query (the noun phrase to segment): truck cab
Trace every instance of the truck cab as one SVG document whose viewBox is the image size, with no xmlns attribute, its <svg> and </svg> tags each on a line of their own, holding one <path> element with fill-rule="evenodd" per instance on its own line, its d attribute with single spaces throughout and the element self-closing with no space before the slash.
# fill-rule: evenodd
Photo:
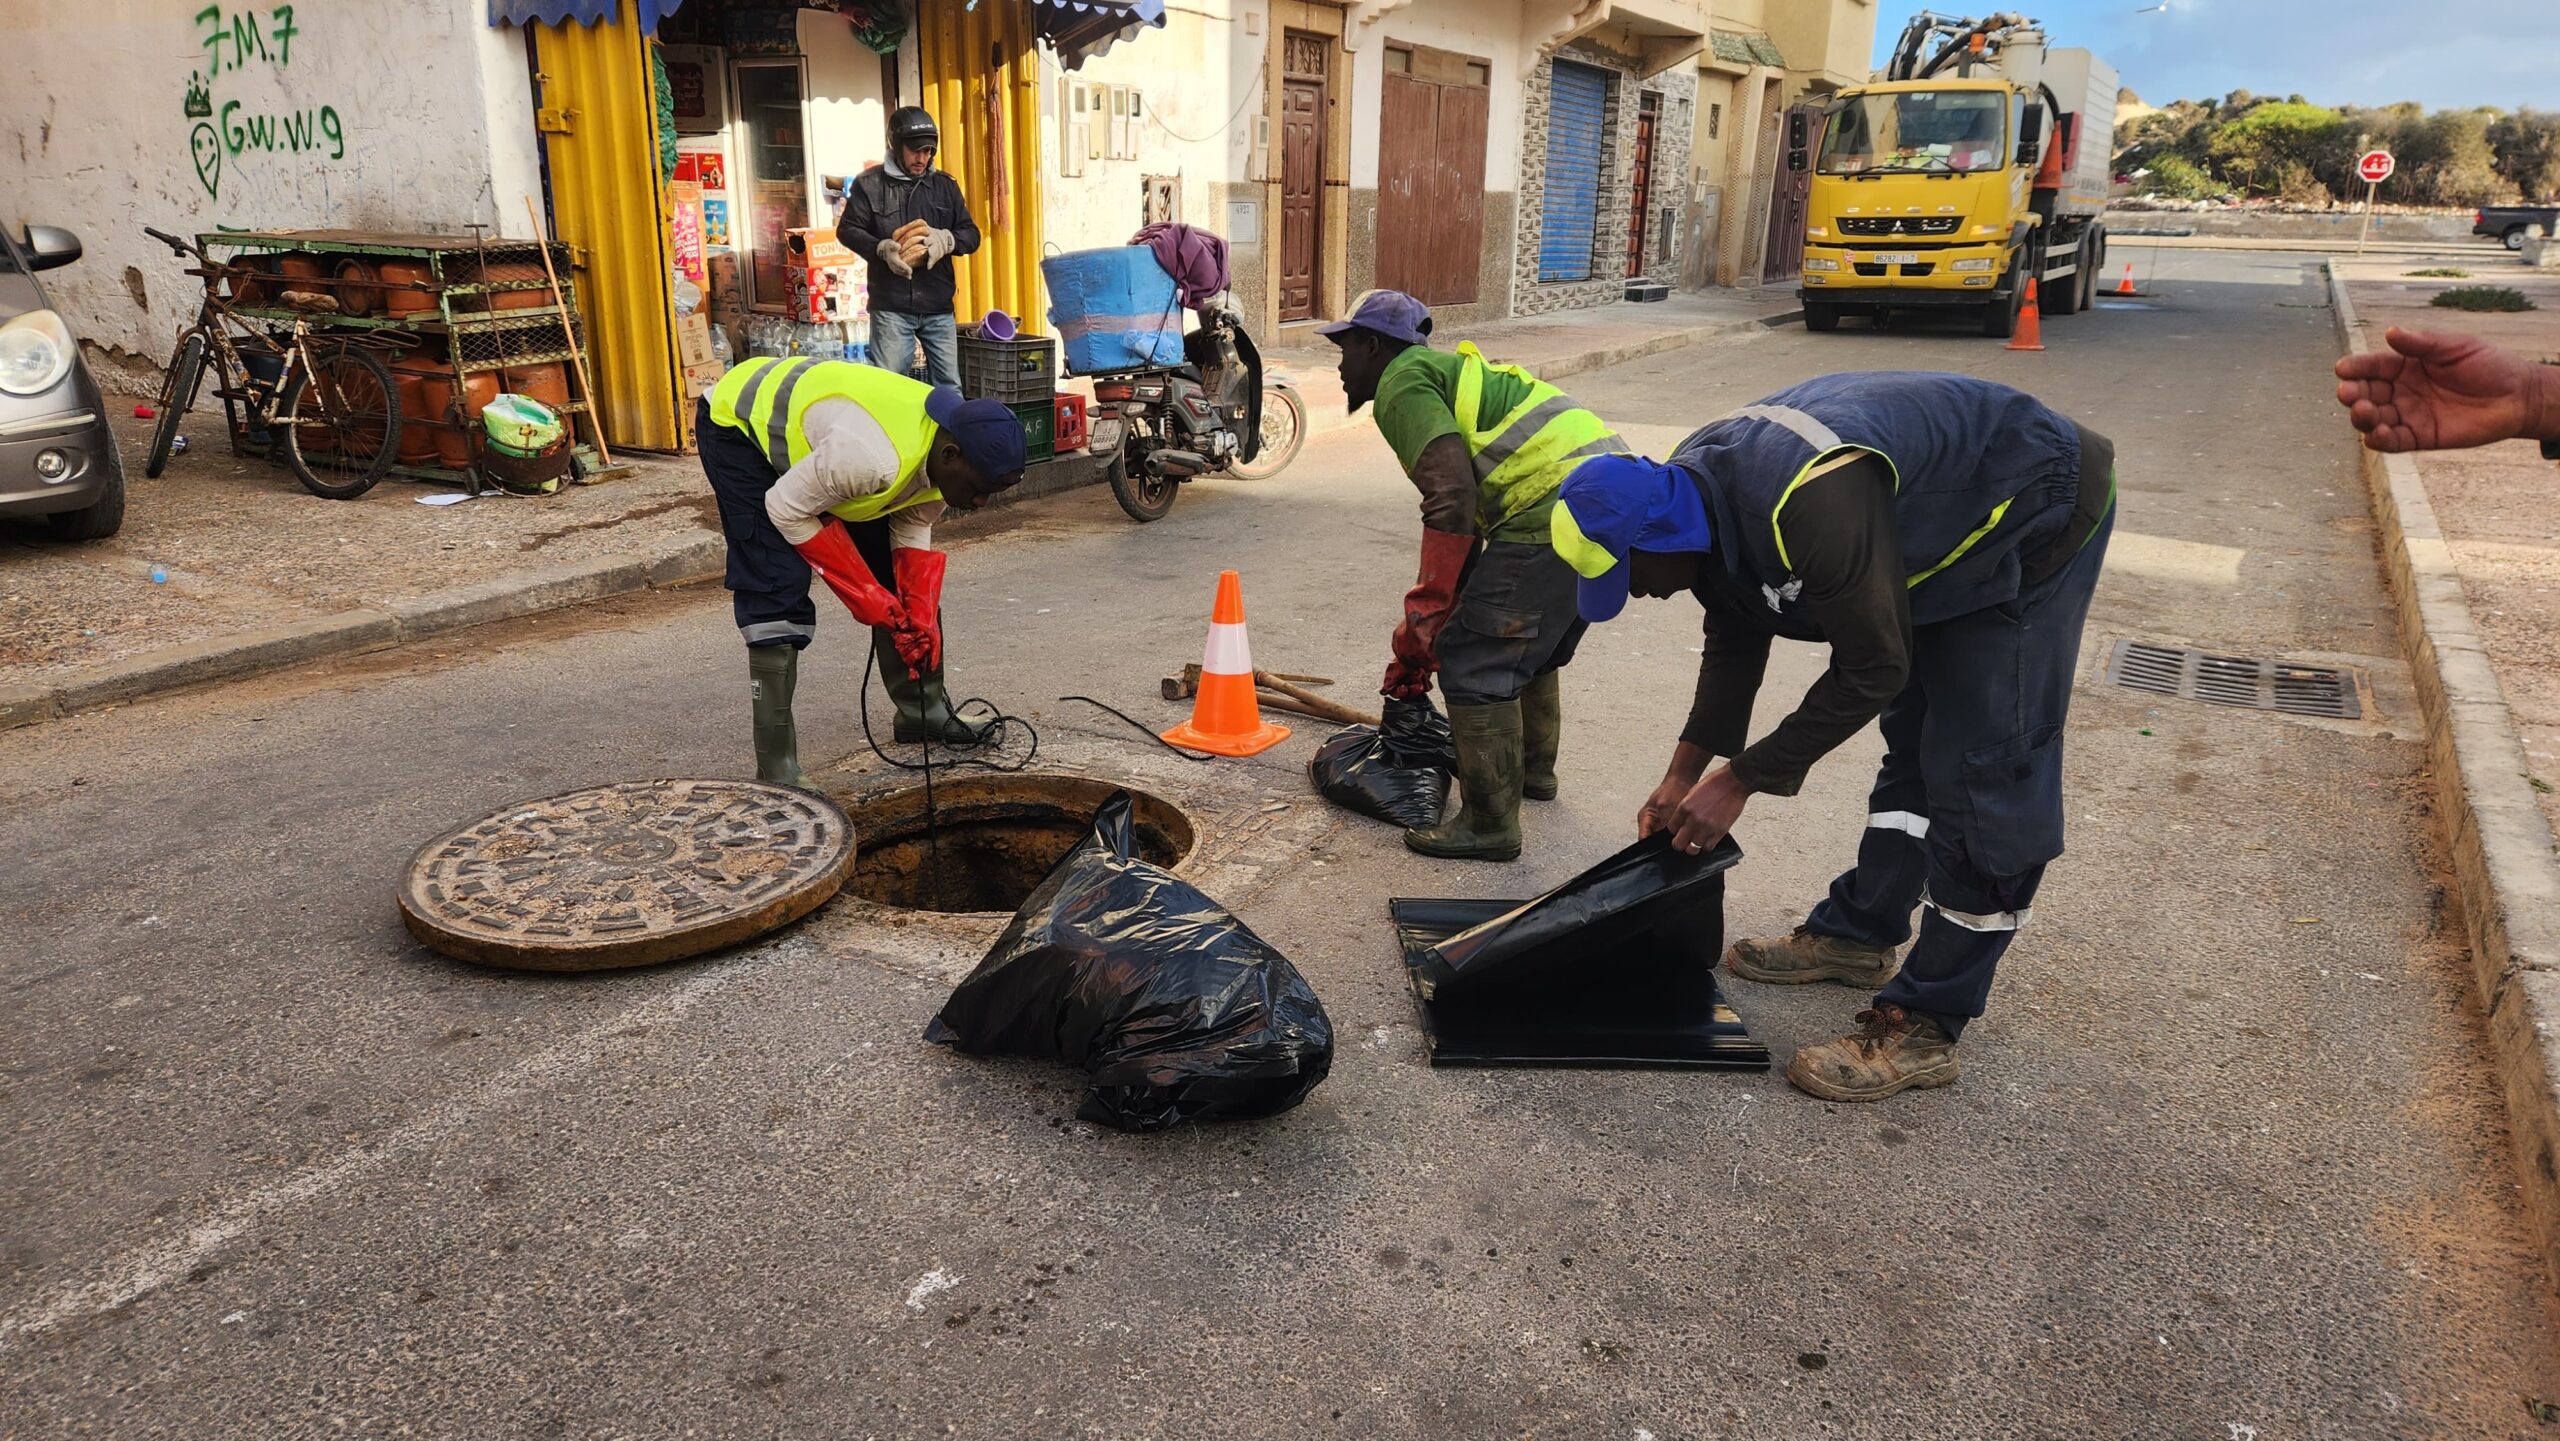
<svg viewBox="0 0 2560 1441">
<path fill-rule="evenodd" d="M 2098 218 L 2105 204 L 2115 76 L 2085 51 L 2045 52 L 2040 32 L 1964 21 L 1974 42 L 1927 68 L 1956 70 L 1847 88 L 1826 109 L 1822 140 L 1814 153 L 1799 296 L 1808 330 L 1830 331 L 1847 310 L 1877 314 L 1899 308 L 1967 308 L 1979 312 L 1986 335 L 2008 336 L 2025 301 L 2025 277 L 2037 277 L 2043 313 L 2064 316 L 2086 306 L 2105 250 Z"/>
</svg>

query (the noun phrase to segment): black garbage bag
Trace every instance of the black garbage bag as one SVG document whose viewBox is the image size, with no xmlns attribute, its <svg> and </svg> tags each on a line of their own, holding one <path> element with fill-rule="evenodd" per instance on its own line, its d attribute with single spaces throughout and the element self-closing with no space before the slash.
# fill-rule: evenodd
<svg viewBox="0 0 2560 1441">
<path fill-rule="evenodd" d="M 1322 744 L 1310 762 L 1310 774 L 1318 792 L 1335 805 L 1409 829 L 1440 823 L 1456 760 L 1450 724 L 1426 696 L 1408 700 L 1387 698 L 1378 727 L 1356 725 L 1344 728 Z"/>
<path fill-rule="evenodd" d="M 1130 796 L 1118 791 L 1101 806 L 1090 832 L 1060 861 L 1020 907 L 1012 923 L 928 1026 L 924 1039 L 970 1053 L 1051 1059 L 1083 1067 L 1093 1080 L 1079 1116 L 1124 1131 L 1151 1132 L 1189 1121 L 1263 1118 L 1294 1107 L 1328 1074 L 1332 1052 L 1331 1025 L 1317 997 L 1288 960 L 1216 901 L 1137 855 Z"/>
<path fill-rule="evenodd" d="M 1664 1066 L 1760 1070 L 1770 1059 L 1721 999 L 1711 973 L 1722 949 L 1724 876 L 1742 854 L 1729 837 L 1698 856 L 1673 850 L 1667 833 L 1657 833 L 1608 858 L 1547 893 L 1529 901 L 1394 899 L 1389 903 L 1411 984 L 1423 1009 L 1434 1065 Z"/>
</svg>

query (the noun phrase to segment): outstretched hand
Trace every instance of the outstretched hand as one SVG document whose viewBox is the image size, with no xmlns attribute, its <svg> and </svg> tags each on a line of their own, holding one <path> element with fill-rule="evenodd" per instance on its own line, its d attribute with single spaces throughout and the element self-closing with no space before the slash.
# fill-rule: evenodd
<svg viewBox="0 0 2560 1441">
<path fill-rule="evenodd" d="M 2541 416 L 2541 393 L 2551 387 L 2526 361 L 2476 338 L 2442 333 L 2394 329 L 2385 334 L 2389 349 L 2351 355 L 2336 363 L 2337 396 L 2370 449 L 2388 453 L 2472 447 L 2535 434 L 2560 423 L 2560 415 Z"/>
</svg>

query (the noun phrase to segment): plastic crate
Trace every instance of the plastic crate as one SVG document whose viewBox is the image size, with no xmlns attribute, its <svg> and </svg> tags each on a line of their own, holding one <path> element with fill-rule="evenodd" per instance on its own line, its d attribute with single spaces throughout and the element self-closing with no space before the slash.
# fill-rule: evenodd
<svg viewBox="0 0 2560 1441">
<path fill-rule="evenodd" d="M 1013 405 L 1031 402 L 1047 403 L 1054 392 L 1054 342 L 1046 338 L 1023 338 L 1004 342 L 963 333 L 958 340 L 962 392 L 971 398 L 991 398 Z"/>
<path fill-rule="evenodd" d="M 1045 461 L 1054 458 L 1055 411 L 1053 403 L 1048 397 L 1032 403 L 1014 403 L 1009 406 L 1017 416 L 1024 428 L 1029 459 L 1034 462 Z"/>
<path fill-rule="evenodd" d="M 1086 397 L 1073 393 L 1061 393 L 1055 397 L 1054 406 L 1055 425 L 1053 439 L 1056 448 L 1071 452 L 1087 450 L 1090 439 Z"/>
</svg>

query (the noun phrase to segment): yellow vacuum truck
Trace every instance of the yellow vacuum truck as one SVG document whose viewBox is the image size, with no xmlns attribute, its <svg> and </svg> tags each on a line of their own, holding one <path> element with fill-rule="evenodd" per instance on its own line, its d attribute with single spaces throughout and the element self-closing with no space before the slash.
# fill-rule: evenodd
<svg viewBox="0 0 2560 1441">
<path fill-rule="evenodd" d="M 1800 298 L 1807 330 L 1830 332 L 1849 311 L 1883 318 L 1892 309 L 1968 307 L 1979 313 L 1986 336 L 2009 337 L 2024 303 L 2026 276 L 2036 276 L 2042 315 L 2067 316 L 2090 305 L 2107 255 L 2102 216 L 2109 188 L 2117 73 L 2086 49 L 2049 49 L 2037 23 L 2010 12 L 1975 21 L 1923 13 L 1906 27 L 1886 68 L 1869 84 L 1844 90 L 1828 104 L 1808 200 Z"/>
</svg>

